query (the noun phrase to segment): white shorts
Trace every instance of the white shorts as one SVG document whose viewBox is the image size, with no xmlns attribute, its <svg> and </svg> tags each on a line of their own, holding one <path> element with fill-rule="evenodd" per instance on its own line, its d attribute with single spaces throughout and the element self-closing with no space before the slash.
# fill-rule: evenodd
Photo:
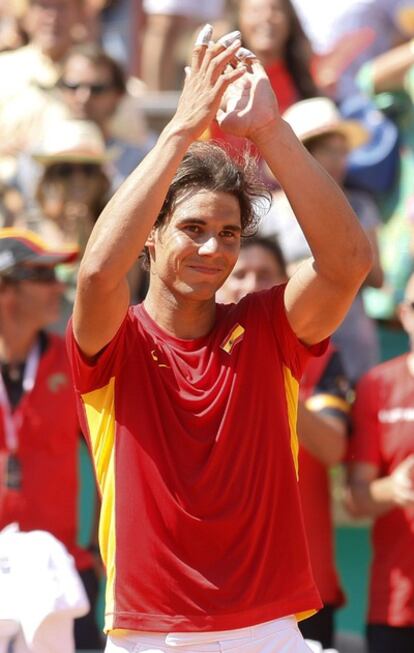
<svg viewBox="0 0 414 653">
<path fill-rule="evenodd" d="M 152 632 L 126 631 L 121 634 L 108 636 L 105 653 L 250 653 L 310 653 L 311 650 L 305 642 L 298 628 L 295 617 L 287 617 L 269 622 L 245 628 L 233 630 L 209 632 L 170 633 L 166 634 Z"/>
<path fill-rule="evenodd" d="M 224 8 L 224 0 L 208 0 L 208 2 L 203 2 L 199 0 L 143 0 L 143 8 L 145 12 L 149 14 L 161 14 L 183 16 L 202 21 L 215 20 L 222 18 Z"/>
</svg>

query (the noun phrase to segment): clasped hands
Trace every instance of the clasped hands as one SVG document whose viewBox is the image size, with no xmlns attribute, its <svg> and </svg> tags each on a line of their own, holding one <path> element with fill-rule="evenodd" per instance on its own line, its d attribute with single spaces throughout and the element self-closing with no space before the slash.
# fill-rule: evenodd
<svg viewBox="0 0 414 653">
<path fill-rule="evenodd" d="M 212 120 L 216 119 L 223 131 L 255 141 L 258 134 L 280 118 L 277 101 L 265 71 L 253 53 L 241 46 L 240 32 L 236 31 L 222 37 L 216 42 L 212 41 L 212 26 L 206 25 L 201 30 L 194 45 L 190 67 L 186 67 L 186 77 L 183 90 L 174 119 L 194 138 L 199 137 L 208 127 Z"/>
</svg>

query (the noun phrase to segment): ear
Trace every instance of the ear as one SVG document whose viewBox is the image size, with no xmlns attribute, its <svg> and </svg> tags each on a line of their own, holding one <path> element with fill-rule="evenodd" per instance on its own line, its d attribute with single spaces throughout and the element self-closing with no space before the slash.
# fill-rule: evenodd
<svg viewBox="0 0 414 653">
<path fill-rule="evenodd" d="M 145 247 L 150 248 L 154 246 L 156 238 L 155 235 L 156 229 L 153 227 L 150 232 L 147 238 L 145 243 Z"/>
</svg>

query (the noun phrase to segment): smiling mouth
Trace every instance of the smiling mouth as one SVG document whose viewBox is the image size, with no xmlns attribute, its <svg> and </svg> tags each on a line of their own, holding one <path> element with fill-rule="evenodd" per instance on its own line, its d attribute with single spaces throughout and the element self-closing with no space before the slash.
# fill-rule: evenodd
<svg viewBox="0 0 414 653">
<path fill-rule="evenodd" d="M 222 268 L 214 268 L 197 265 L 190 265 L 189 268 L 190 269 L 200 273 L 210 275 L 214 275 L 218 274 L 222 272 Z"/>
</svg>

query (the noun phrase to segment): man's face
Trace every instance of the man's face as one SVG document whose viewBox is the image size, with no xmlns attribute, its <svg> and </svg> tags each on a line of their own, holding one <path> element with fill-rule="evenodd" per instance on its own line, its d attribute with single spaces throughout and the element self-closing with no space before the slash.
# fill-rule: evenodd
<svg viewBox="0 0 414 653">
<path fill-rule="evenodd" d="M 16 323 L 20 322 L 32 326 L 33 330 L 39 330 L 57 321 L 59 317 L 60 309 L 60 302 L 64 288 L 63 284 L 55 279 L 54 280 L 42 281 L 26 280 L 18 281 L 9 286 L 7 291 L 9 294 L 8 299 L 10 308 Z"/>
<path fill-rule="evenodd" d="M 248 48 L 257 54 L 264 64 L 270 63 L 274 59 L 283 56 L 286 43 L 288 39 L 290 30 L 289 19 L 284 0 L 242 0 L 240 4 L 239 15 L 239 23 L 243 39 Z"/>
<path fill-rule="evenodd" d="M 217 300 L 224 303 L 237 303 L 241 298 L 250 293 L 268 289 L 287 280 L 285 272 L 270 251 L 261 245 L 253 244 L 251 246 L 247 245 L 241 251 L 237 262 L 234 268 L 223 287 L 219 290 Z"/>
<path fill-rule="evenodd" d="M 61 91 L 62 99 L 68 107 L 73 117 L 79 119 L 87 119 L 95 122 L 102 127 L 114 113 L 118 105 L 122 95 L 114 86 L 110 70 L 105 66 L 96 65 L 81 54 L 77 54 L 70 57 L 65 65 L 61 82 Z"/>
<path fill-rule="evenodd" d="M 239 200 L 231 194 L 204 190 L 196 190 L 188 193 L 178 200 L 174 211 L 162 226 L 154 230 L 147 243 L 151 259 L 150 278 L 150 285 L 164 286 L 173 296 L 179 296 L 198 301 L 212 300 L 218 288 L 222 285 L 236 263 L 239 252 L 241 231 Z"/>
<path fill-rule="evenodd" d="M 32 0 L 25 19 L 25 26 L 30 36 L 31 41 L 37 44 L 43 52 L 55 60 L 57 60 L 65 53 L 71 42 L 71 31 L 76 21 L 77 15 L 76 0 Z"/>
</svg>

